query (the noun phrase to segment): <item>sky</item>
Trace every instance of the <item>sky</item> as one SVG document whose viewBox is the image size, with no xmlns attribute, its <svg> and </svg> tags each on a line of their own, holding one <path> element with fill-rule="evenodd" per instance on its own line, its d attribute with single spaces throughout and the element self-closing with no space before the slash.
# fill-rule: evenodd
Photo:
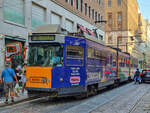
<svg viewBox="0 0 150 113">
<path fill-rule="evenodd" d="M 150 22 L 150 0 L 137 0 L 139 5 L 139 8 L 144 18 L 144 19 L 148 19 Z"/>
</svg>

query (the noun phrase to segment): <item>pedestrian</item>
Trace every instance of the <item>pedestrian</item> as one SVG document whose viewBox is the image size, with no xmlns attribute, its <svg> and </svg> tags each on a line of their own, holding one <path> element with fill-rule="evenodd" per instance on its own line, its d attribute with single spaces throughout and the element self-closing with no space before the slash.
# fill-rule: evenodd
<svg viewBox="0 0 150 113">
<path fill-rule="evenodd" d="M 15 97 L 20 97 L 18 95 L 19 91 L 19 87 L 18 89 L 19 86 L 18 85 L 20 84 L 17 84 L 16 85 L 16 80 L 14 78 L 14 86 L 15 90 L 14 88 L 14 93 Z M 17 66 L 15 70 L 15 72 L 18 82 L 19 83 L 19 82 L 21 78 L 21 75 L 20 77 L 19 71 L 21 70 L 19 66 Z M 17 89 L 16 86 L 18 86 Z"/>
<path fill-rule="evenodd" d="M 26 85 L 26 65 L 28 64 L 24 63 L 23 62 L 22 73 L 21 79 L 22 81 L 22 94 L 24 94 L 24 90 Z"/>
<path fill-rule="evenodd" d="M 14 87 L 13 82 L 15 78 L 17 84 L 18 82 L 18 81 L 14 71 L 11 67 L 11 66 L 10 62 L 6 62 L 5 65 L 5 69 L 2 71 L 1 78 L 2 83 L 4 83 L 4 88 L 5 96 L 6 100 L 5 103 L 8 104 L 9 91 L 10 89 L 11 102 L 14 102 Z"/>
<path fill-rule="evenodd" d="M 135 71 L 134 77 L 135 85 L 138 81 L 139 85 L 141 82 L 140 72 L 138 68 L 137 67 L 136 73 Z"/>
</svg>

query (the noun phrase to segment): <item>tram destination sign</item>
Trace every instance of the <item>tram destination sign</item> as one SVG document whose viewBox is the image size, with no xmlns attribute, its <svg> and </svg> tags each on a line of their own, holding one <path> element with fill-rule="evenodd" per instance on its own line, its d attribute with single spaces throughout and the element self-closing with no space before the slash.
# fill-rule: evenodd
<svg viewBox="0 0 150 113">
<path fill-rule="evenodd" d="M 31 39 L 33 41 L 54 41 L 55 40 L 55 36 L 53 35 L 47 35 L 49 36 L 45 35 L 47 36 L 32 36 Z"/>
</svg>

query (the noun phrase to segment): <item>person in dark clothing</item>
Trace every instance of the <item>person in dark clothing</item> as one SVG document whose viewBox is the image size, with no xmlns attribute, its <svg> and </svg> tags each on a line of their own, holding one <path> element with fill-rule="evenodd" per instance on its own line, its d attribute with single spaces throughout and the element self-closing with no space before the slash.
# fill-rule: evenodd
<svg viewBox="0 0 150 113">
<path fill-rule="evenodd" d="M 19 73 L 20 69 L 18 65 L 15 70 L 15 72 L 18 82 L 20 81 L 21 77 Z M 14 93 L 15 97 L 19 97 L 16 89 L 15 88 Z M 14 84 L 13 82 L 14 85 L 14 89 L 16 86 L 16 80 L 14 80 Z"/>
<path fill-rule="evenodd" d="M 15 70 L 15 71 L 17 78 L 18 82 L 21 78 L 21 77 L 19 73 L 20 69 L 17 67 Z"/>
<path fill-rule="evenodd" d="M 138 81 L 139 85 L 141 82 L 140 78 L 141 80 L 140 76 L 140 72 L 138 68 L 137 69 L 134 75 L 134 77 L 135 85 Z"/>
</svg>

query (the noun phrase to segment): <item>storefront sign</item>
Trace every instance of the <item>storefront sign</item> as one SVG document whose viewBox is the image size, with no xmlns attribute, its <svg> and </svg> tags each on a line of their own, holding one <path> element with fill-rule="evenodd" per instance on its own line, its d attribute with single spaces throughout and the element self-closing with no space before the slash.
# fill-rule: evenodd
<svg viewBox="0 0 150 113">
<path fill-rule="evenodd" d="M 21 42 L 16 42 L 14 43 L 10 43 L 6 45 L 6 57 L 9 57 L 7 58 L 14 56 L 16 56 L 22 53 L 22 46 Z"/>
</svg>

